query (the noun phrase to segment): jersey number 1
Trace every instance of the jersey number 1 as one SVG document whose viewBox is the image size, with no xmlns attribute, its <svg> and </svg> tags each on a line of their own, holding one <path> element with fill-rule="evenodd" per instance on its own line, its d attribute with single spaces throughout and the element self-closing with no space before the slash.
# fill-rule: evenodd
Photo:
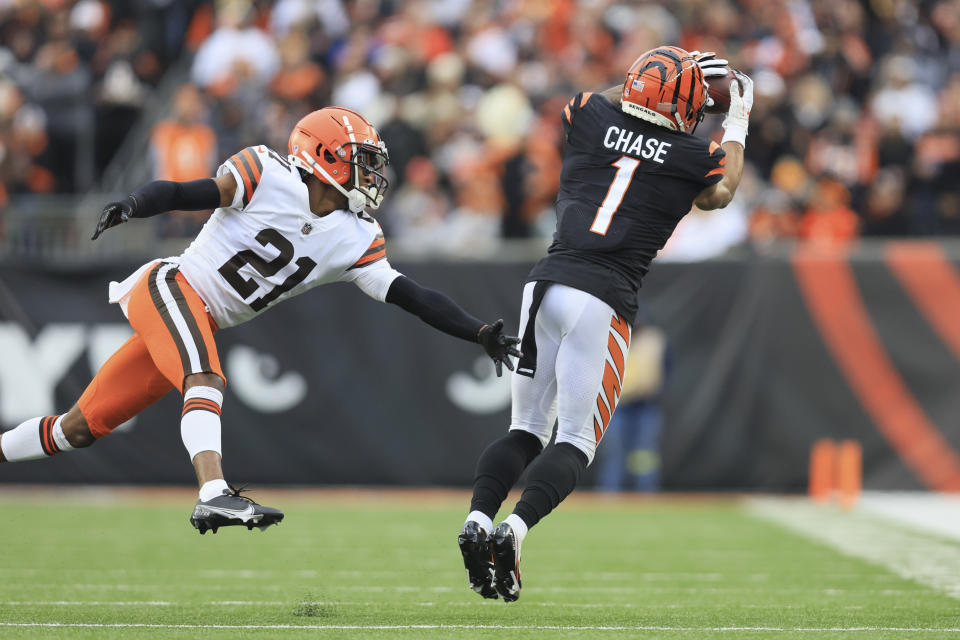
<svg viewBox="0 0 960 640">
<path fill-rule="evenodd" d="M 594 220 L 590 228 L 591 232 L 601 235 L 606 235 L 613 216 L 621 203 L 635 171 L 641 161 L 628 156 L 623 156 L 611 165 L 618 169 L 603 201 L 598 209 Z"/>
</svg>

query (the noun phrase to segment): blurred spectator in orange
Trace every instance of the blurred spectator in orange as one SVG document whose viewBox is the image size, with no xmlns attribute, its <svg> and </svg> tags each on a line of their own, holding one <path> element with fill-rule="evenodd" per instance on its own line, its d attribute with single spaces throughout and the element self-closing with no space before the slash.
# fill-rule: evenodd
<svg viewBox="0 0 960 640">
<path fill-rule="evenodd" d="M 752 244 L 757 247 L 767 247 L 779 240 L 796 238 L 798 233 L 799 215 L 792 205 L 789 197 L 783 192 L 774 188 L 768 188 L 758 197 L 758 204 L 751 213 L 748 232 Z"/>
<path fill-rule="evenodd" d="M 163 180 L 186 181 L 209 177 L 215 168 L 214 163 L 217 157 L 217 140 L 213 129 L 204 122 L 206 112 L 202 96 L 193 84 L 185 84 L 177 90 L 172 104 L 173 116 L 156 124 L 151 137 L 151 150 L 155 163 L 155 178 Z"/>
<path fill-rule="evenodd" d="M 810 199 L 809 206 L 800 220 L 799 235 L 805 242 L 828 246 L 841 246 L 849 244 L 858 236 L 859 222 L 856 214 L 848 206 L 850 195 L 848 190 L 839 181 L 824 176 L 816 182 Z"/>
<path fill-rule="evenodd" d="M 202 95 L 193 84 L 188 83 L 178 88 L 172 104 L 172 116 L 156 125 L 152 133 L 150 143 L 154 161 L 155 179 L 181 182 L 213 176 L 218 156 L 217 137 L 213 129 L 205 123 L 206 110 Z M 188 235 L 197 231 L 210 212 L 183 212 L 175 216 L 165 216 L 157 222 L 161 235 L 170 236 Z"/>
<path fill-rule="evenodd" d="M 271 81 L 270 90 L 273 96 L 290 102 L 303 100 L 316 93 L 325 79 L 325 75 L 321 67 L 309 59 L 309 41 L 304 33 L 295 30 L 289 32 L 280 42 L 279 48 L 280 52 L 281 66 Z"/>
</svg>

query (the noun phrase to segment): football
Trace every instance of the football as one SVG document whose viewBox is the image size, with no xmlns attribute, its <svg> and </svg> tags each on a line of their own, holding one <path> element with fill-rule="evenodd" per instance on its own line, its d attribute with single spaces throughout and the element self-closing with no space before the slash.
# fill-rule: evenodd
<svg viewBox="0 0 960 640">
<path fill-rule="evenodd" d="M 730 83 L 734 78 L 732 71 L 728 70 L 727 75 L 720 77 L 713 77 L 708 80 L 708 94 L 713 100 L 714 104 L 706 109 L 706 113 L 726 113 L 730 105 Z"/>
</svg>

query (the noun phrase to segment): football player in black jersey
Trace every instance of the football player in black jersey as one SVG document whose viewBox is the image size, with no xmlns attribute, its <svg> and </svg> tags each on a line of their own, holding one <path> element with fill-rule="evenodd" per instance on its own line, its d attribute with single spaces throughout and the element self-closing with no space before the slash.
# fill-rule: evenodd
<svg viewBox="0 0 960 640">
<path fill-rule="evenodd" d="M 478 459 L 470 512 L 458 539 L 471 587 L 485 597 L 516 601 L 520 591 L 520 547 L 527 532 L 572 492 L 582 473 L 591 461 L 618 402 L 640 281 L 678 223 L 694 204 L 702 209 L 721 209 L 731 201 L 740 181 L 749 114 L 753 99 L 752 80 L 735 70 L 721 144 L 692 135 L 709 101 L 706 77 L 727 75 L 726 62 L 709 53 L 690 52 L 666 45 L 644 53 L 631 65 L 624 84 L 600 93 L 580 92 L 562 110 L 565 144 L 559 191 L 556 203 L 557 229 L 547 255 L 531 270 L 524 289 L 520 323 L 522 356 L 512 383 L 512 417 L 508 434 L 492 443 Z M 526 468 L 528 483 L 512 513 L 494 529 L 492 520 L 511 488 Z M 555 445 L 541 454 L 551 437 L 555 419 L 558 423 Z"/>
</svg>

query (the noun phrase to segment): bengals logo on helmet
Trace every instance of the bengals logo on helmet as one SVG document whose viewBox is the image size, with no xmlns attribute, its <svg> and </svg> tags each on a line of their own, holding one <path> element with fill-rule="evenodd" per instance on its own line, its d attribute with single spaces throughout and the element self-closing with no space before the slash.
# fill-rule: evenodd
<svg viewBox="0 0 960 640">
<path fill-rule="evenodd" d="M 664 46 L 645 52 L 631 66 L 627 73 L 621 98 L 621 109 L 628 114 L 674 130 L 692 133 L 703 116 L 707 98 L 707 86 L 701 70 L 690 53 L 678 47 Z"/>
</svg>

